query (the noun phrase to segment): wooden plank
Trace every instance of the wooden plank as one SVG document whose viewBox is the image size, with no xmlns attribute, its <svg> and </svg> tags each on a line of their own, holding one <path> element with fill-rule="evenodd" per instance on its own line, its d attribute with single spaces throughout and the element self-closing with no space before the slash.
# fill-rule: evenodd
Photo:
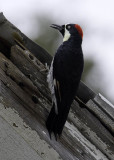
<svg viewBox="0 0 114 160">
<path fill-rule="evenodd" d="M 39 159 L 37 160 L 42 160 L 42 159 L 33 148 L 31 148 L 25 140 L 18 134 L 17 133 L 11 126 L 12 125 L 9 125 L 0 115 L 0 136 L 1 134 L 0 141 L 0 159 L 3 160 L 10 160 L 8 159 L 15 160 L 17 159 L 22 160 L 32 160 L 30 159 L 34 160 Z"/>
<path fill-rule="evenodd" d="M 92 90 L 85 84 L 81 81 L 80 80 L 79 90 L 78 88 L 77 96 L 80 100 L 86 104 L 89 100 L 94 98 L 96 95 L 96 93 Z"/>
<path fill-rule="evenodd" d="M 23 101 L 14 93 L 2 82 L 0 80 L 1 88 L 2 92 L 0 92 L 0 116 L 2 116 L 5 120 L 16 132 L 18 134 L 28 143 L 31 148 L 35 150 L 40 157 L 45 160 L 53 160 L 62 159 L 59 155 L 56 150 L 52 149 L 54 148 L 46 142 L 43 137 L 45 136 L 49 138 L 48 135 L 46 128 L 41 125 L 38 115 L 37 115 L 35 119 L 35 114 L 31 114 L 25 107 L 24 105 L 25 105 Z M 32 126 L 34 126 L 34 122 L 39 128 L 39 129 L 36 133 L 35 129 L 32 129 Z M 9 152 L 9 156 L 6 157 L 8 158 L 11 156 Z M 20 156 L 20 160 L 22 158 L 21 154 Z M 30 123 L 26 122 L 29 120 Z M 13 147 L 14 146 L 11 146 L 11 150 Z M 2 136 L 1 134 L 1 138 L 3 138 Z M 31 152 L 30 152 L 31 154 L 33 153 Z M 1 130 L 1 125 L 0 128 Z M 40 136 L 39 134 L 40 131 Z M 13 142 L 16 143 L 18 142 Z M 65 154 L 67 154 L 66 152 Z M 8 131 L 8 128 L 7 129 Z M 15 151 L 14 152 L 15 154 Z"/>
<path fill-rule="evenodd" d="M 54 139 L 50 141 L 50 139 L 46 129 L 45 126 L 44 120 L 42 121 L 40 116 L 41 116 L 42 113 L 40 112 L 44 112 L 39 109 L 40 117 L 38 114 L 33 116 L 32 115 L 24 117 L 24 122 L 29 125 L 32 129 L 37 131 L 37 132 L 41 138 L 42 139 L 43 139 L 53 147 L 60 155 L 63 159 L 70 159 L 72 160 L 77 158 L 75 157 L 79 157 L 80 159 L 80 160 L 84 158 L 82 157 L 91 157 L 88 154 L 88 152 L 87 155 L 81 155 L 80 154 L 79 152 L 78 155 L 75 155 L 75 151 L 71 152 L 73 148 L 72 149 L 72 145 L 67 142 L 63 142 L 65 141 L 63 139 L 61 144 L 60 140 L 59 142 L 56 142 Z M 24 101 L 18 96 L 18 93 L 16 96 L 16 92 L 12 91 L 10 87 L 11 86 L 5 86 L 2 81 L 2 98 L 3 98 L 2 100 L 4 105 L 9 107 L 15 105 L 16 105 L 16 101 L 23 105 L 25 107 Z M 18 100 L 16 100 L 14 104 L 14 101 L 16 99 Z M 88 160 L 92 158 L 87 158 Z M 45 118 L 45 115 L 42 117 Z M 7 94 L 12 94 L 10 95 Z M 70 147 L 70 152 L 69 150 Z M 78 144 L 77 142 L 76 144 Z M 80 153 L 82 154 L 82 152 Z M 15 86 L 14 87 L 15 89 Z M 10 98 L 7 98 L 8 97 Z M 16 106 L 15 107 L 16 109 Z M 17 123 L 16 124 L 17 126 Z"/>
<path fill-rule="evenodd" d="M 114 138 L 107 128 L 105 127 L 97 117 L 95 114 L 91 114 L 93 113 L 87 110 L 89 109 L 84 108 L 80 108 L 76 103 L 75 101 L 74 101 L 71 112 L 69 113 L 69 117 L 68 117 L 70 122 L 74 124 L 84 136 L 85 137 L 93 144 L 103 153 L 107 156 L 107 158 L 111 159 L 112 160 L 114 159 L 114 149 L 113 151 L 114 145 Z M 94 108 L 93 104 L 91 102 L 91 108 Z"/>
<path fill-rule="evenodd" d="M 30 94 L 32 98 L 33 95 L 38 95 L 36 94 L 40 95 L 40 91 L 39 93 L 38 90 L 36 86 L 31 82 L 29 78 L 28 78 L 21 72 L 20 71 L 12 62 L 11 64 L 11 61 L 7 59 L 4 55 L 0 53 L 0 64 L 1 68 L 6 74 L 7 75 L 12 79 L 24 90 L 29 94 Z"/>
<path fill-rule="evenodd" d="M 108 117 L 109 115 L 110 117 L 114 122 L 114 105 L 110 103 L 107 99 L 100 94 L 98 94 L 98 96 L 97 94 L 93 100 L 107 115 L 108 113 Z"/>
<path fill-rule="evenodd" d="M 46 63 L 50 64 L 51 62 L 51 56 L 42 48 L 36 44 L 25 35 L 11 23 L 7 20 L 3 14 L 4 13 L 0 13 L 0 40 L 2 44 L 1 46 L 0 44 L 0 51 L 6 55 L 8 57 L 10 57 L 10 50 L 12 46 L 20 43 L 24 46 L 23 47 L 28 49 L 29 50 L 39 59 L 45 64 Z"/>
<path fill-rule="evenodd" d="M 37 63 L 38 61 L 34 56 L 32 53 L 28 52 L 27 52 L 23 50 L 19 47 L 18 46 L 14 46 L 13 48 L 12 46 L 11 53 L 11 60 L 19 69 L 24 75 L 26 75 L 39 90 L 42 93 L 45 98 L 46 96 L 46 98 L 51 100 L 50 95 L 50 94 L 46 81 L 46 73 L 41 71 L 45 69 L 45 68 L 43 64 L 40 63 L 42 62 Z M 32 59 L 30 58 L 32 55 Z"/>
<path fill-rule="evenodd" d="M 47 107 L 46 102 L 41 105 L 43 106 L 41 107 L 38 103 L 37 105 L 32 102 L 30 97 L 25 92 L 7 75 L 0 69 L 0 78 L 1 80 L 11 91 L 12 92 L 19 98 L 19 102 L 20 100 L 23 102 L 21 102 L 25 108 L 28 108 L 31 112 L 30 108 L 32 108 L 33 112 L 34 110 L 36 114 L 37 113 L 38 120 L 40 123 L 40 124 L 38 124 L 38 121 L 36 124 L 37 127 L 35 127 L 39 130 L 37 130 L 40 135 L 42 135 L 43 134 L 41 130 L 41 123 L 42 125 L 43 126 L 45 126 L 45 121 L 46 117 L 47 117 L 45 113 L 47 113 L 46 111 Z M 51 141 L 50 145 L 51 144 L 59 153 L 60 151 L 60 155 L 70 159 L 73 159 L 74 156 L 70 154 L 70 152 L 66 149 L 64 149 L 64 145 L 61 144 L 59 145 L 58 141 L 56 145 L 55 141 Z M 47 136 L 46 137 L 50 143 L 50 139 L 49 136 L 47 132 L 47 131 L 44 132 L 47 133 Z M 4 93 L 2 89 L 2 95 L 6 95 L 7 90 L 4 91 Z M 67 146 L 70 146 L 66 148 L 70 148 L 71 151 L 71 147 L 69 143 L 67 143 Z M 6 98 L 8 104 L 9 104 L 8 100 L 13 99 L 9 97 L 8 99 Z M 77 155 L 77 156 L 82 157 L 81 155 Z M 32 126 L 34 126 L 33 123 Z M 42 105 L 44 104 L 44 106 Z M 46 130 L 46 128 L 44 129 Z M 62 148 L 62 152 L 61 150 Z M 6 104 L 6 101 L 5 102 Z M 44 138 L 44 135 L 43 136 Z"/>
<path fill-rule="evenodd" d="M 102 110 L 100 106 L 99 108 L 99 105 L 94 102 L 93 100 L 89 100 L 87 104 L 88 107 L 95 115 L 103 124 L 109 131 L 113 136 L 114 134 L 114 120 L 111 118 L 110 117 L 107 113 Z"/>
<path fill-rule="evenodd" d="M 22 100 L 24 105 L 32 112 L 35 112 L 40 114 L 39 109 L 43 110 L 43 108 L 41 107 L 44 102 L 44 98 L 47 103 L 45 105 L 47 104 L 46 108 L 49 109 L 50 103 L 39 91 L 33 84 L 24 74 L 20 72 L 18 68 L 9 61 L 6 57 L 1 54 L 0 55 L 0 68 L 1 66 L 0 73 L 0 78 L 11 90 L 13 92 Z M 20 85 L 20 83 L 22 84 L 24 85 Z M 35 101 L 34 99 L 35 97 Z M 42 113 L 44 113 L 43 111 Z"/>
</svg>

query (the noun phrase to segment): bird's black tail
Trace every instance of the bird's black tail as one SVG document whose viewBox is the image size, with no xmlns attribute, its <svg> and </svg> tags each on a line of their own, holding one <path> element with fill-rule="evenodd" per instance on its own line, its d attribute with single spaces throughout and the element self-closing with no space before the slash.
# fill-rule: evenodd
<svg viewBox="0 0 114 160">
<path fill-rule="evenodd" d="M 69 112 L 70 107 L 65 109 L 64 111 L 64 107 L 62 111 L 57 114 L 55 113 L 55 109 L 54 104 L 50 112 L 46 122 L 46 126 L 49 133 L 51 139 L 51 133 L 53 132 L 55 136 L 55 137 L 57 141 L 57 135 L 59 135 L 60 137 L 61 134 L 65 123 Z"/>
<path fill-rule="evenodd" d="M 53 132 L 53 128 L 55 124 L 57 115 L 55 112 L 55 111 L 54 104 L 50 112 L 46 122 L 46 126 L 49 133 L 51 139 L 51 133 Z"/>
</svg>

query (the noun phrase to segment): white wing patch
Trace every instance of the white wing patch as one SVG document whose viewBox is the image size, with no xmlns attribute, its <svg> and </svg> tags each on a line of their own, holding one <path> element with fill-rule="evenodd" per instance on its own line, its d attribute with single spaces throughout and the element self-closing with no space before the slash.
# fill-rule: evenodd
<svg viewBox="0 0 114 160">
<path fill-rule="evenodd" d="M 54 78 L 53 80 L 53 59 L 51 65 L 49 72 L 47 76 L 47 80 L 49 88 L 51 92 L 52 97 L 52 101 L 55 105 L 55 113 L 58 114 L 57 101 L 55 95 L 54 85 L 56 85 L 56 82 Z"/>
<path fill-rule="evenodd" d="M 58 93 L 58 95 L 61 102 L 61 97 L 60 88 L 60 84 L 58 80 L 54 79 L 54 85 Z"/>
</svg>

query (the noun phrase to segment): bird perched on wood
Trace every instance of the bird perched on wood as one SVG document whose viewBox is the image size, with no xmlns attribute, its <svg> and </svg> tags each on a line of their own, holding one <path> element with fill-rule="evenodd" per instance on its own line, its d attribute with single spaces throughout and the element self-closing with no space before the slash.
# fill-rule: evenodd
<svg viewBox="0 0 114 160">
<path fill-rule="evenodd" d="M 60 31 L 63 36 L 63 42 L 58 49 L 52 61 L 50 69 L 47 78 L 48 84 L 51 92 L 52 98 L 52 103 L 53 105 L 46 122 L 46 126 L 50 136 L 51 139 L 51 136 L 52 132 L 54 133 L 56 140 L 58 135 L 60 136 L 62 132 L 65 123 L 67 119 L 70 108 L 71 105 L 76 94 L 79 84 L 83 70 L 84 63 L 83 58 L 82 47 L 81 47 L 83 36 L 83 32 L 81 28 L 78 24 L 68 24 L 60 26 L 52 23 L 51 27 L 56 29 Z"/>
</svg>

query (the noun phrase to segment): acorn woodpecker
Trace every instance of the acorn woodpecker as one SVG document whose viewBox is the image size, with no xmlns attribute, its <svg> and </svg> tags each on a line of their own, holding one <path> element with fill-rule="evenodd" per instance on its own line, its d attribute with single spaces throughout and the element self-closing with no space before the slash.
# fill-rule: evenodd
<svg viewBox="0 0 114 160">
<path fill-rule="evenodd" d="M 82 43 L 83 36 L 83 32 L 81 28 L 78 24 L 68 24 L 60 26 L 52 23 L 51 27 L 56 29 L 60 31 L 63 36 L 63 42 L 58 49 L 52 61 L 50 69 L 47 77 L 47 81 L 51 92 L 52 98 L 52 103 L 53 105 L 46 122 L 46 126 L 49 133 L 51 139 L 51 133 L 53 132 L 55 136 L 56 140 L 57 139 L 57 135 L 60 136 L 62 132 L 65 123 L 67 119 L 70 108 L 71 105 L 76 94 L 79 84 L 83 70 L 84 63 L 82 49 L 81 45 Z"/>
</svg>

